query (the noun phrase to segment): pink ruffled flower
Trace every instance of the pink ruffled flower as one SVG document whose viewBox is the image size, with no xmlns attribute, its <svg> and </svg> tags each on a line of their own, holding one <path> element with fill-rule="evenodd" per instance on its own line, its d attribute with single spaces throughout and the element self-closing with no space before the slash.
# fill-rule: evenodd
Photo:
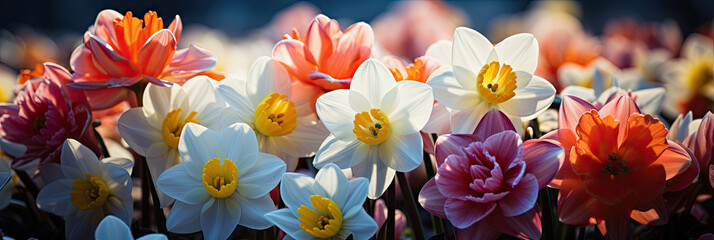
<svg viewBox="0 0 714 240">
<path fill-rule="evenodd" d="M 84 35 L 84 43 L 76 48 L 71 57 L 70 63 L 74 71 L 73 78 L 76 82 L 72 87 L 95 90 L 99 91 L 87 91 L 87 96 L 94 110 L 111 107 L 126 99 L 130 91 L 126 88 L 120 88 L 131 86 L 143 80 L 162 86 L 169 86 L 173 83 L 182 84 L 189 79 L 211 69 L 216 63 L 216 56 L 205 49 L 192 45 L 185 49 L 177 50 L 177 44 L 180 38 L 182 30 L 182 24 L 178 14 L 165 30 L 163 21 L 153 10 L 146 13 L 143 21 L 133 16 L 131 12 L 127 12 L 124 16 L 113 10 L 105 10 L 100 12 L 93 27 Z"/>
<path fill-rule="evenodd" d="M 502 233 L 521 238 L 539 239 L 541 235 L 540 212 L 536 202 L 539 190 L 545 187 L 555 176 L 563 160 L 563 149 L 551 141 L 538 139 L 522 142 L 507 116 L 499 111 L 492 108 L 484 117 L 477 127 L 473 134 L 453 134 L 440 136 L 436 144 L 437 175 L 426 183 L 419 195 L 420 204 L 430 213 L 449 220 L 453 224 L 457 239 L 495 239 Z"/>
<path fill-rule="evenodd" d="M 279 61 L 285 66 L 295 85 L 306 85 L 293 87 L 294 94 L 309 95 L 307 99 L 312 99 L 313 104 L 319 96 L 326 92 L 338 89 L 348 89 L 356 69 L 366 60 L 371 57 L 371 50 L 374 40 L 374 35 L 371 27 L 362 21 L 352 25 L 342 32 L 337 21 L 320 14 L 316 16 L 308 28 L 307 33 L 303 36 L 295 29 L 285 36 L 285 39 L 277 43 L 273 50 L 273 58 Z"/>
<path fill-rule="evenodd" d="M 38 159 L 40 166 L 52 162 L 59 163 L 60 151 L 66 139 L 71 138 L 78 140 L 84 145 L 91 148 L 97 156 L 101 155 L 91 127 L 91 112 L 83 91 L 65 86 L 72 82 L 70 73 L 64 68 L 53 63 L 45 63 L 43 76 L 27 81 L 19 92 L 14 104 L 6 104 L 0 105 L 0 135 L 4 141 L 10 141 L 3 145 L 3 150 L 16 157 L 13 161 L 13 168 L 24 166 Z"/>
</svg>

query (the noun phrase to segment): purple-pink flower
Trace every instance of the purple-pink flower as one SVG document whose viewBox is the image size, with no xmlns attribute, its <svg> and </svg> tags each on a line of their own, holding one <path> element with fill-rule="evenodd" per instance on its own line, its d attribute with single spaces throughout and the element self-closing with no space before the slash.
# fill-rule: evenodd
<svg viewBox="0 0 714 240">
<path fill-rule="evenodd" d="M 498 110 L 492 109 L 484 117 L 477 127 L 473 134 L 452 134 L 440 136 L 436 143 L 436 158 L 438 169 L 436 176 L 428 181 L 421 191 L 419 197 L 420 204 L 430 213 L 449 220 L 453 225 L 457 239 L 495 239 L 502 233 L 521 238 L 539 239 L 541 235 L 540 212 L 536 202 L 539 190 L 545 187 L 555 176 L 563 160 L 563 149 L 549 140 L 534 139 L 523 142 L 508 118 Z"/>
<path fill-rule="evenodd" d="M 43 76 L 26 82 L 16 97 L 14 104 L 0 104 L 0 135 L 5 143 L 11 142 L 3 145 L 3 150 L 16 157 L 12 162 L 13 168 L 20 167 L 39 159 L 39 165 L 51 162 L 59 163 L 60 151 L 64 142 L 68 138 L 76 139 L 100 156 L 100 152 L 95 138 L 91 129 L 91 112 L 84 91 L 67 87 L 67 84 L 72 83 L 71 75 L 64 67 L 51 63 L 45 63 Z"/>
</svg>

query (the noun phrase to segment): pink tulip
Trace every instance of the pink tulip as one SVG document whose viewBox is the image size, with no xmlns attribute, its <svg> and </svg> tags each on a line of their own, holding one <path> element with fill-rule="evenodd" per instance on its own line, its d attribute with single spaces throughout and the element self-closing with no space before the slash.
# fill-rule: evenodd
<svg viewBox="0 0 714 240">
<path fill-rule="evenodd" d="M 374 214 L 373 216 L 376 222 L 378 227 L 377 233 L 378 235 L 381 229 L 386 229 L 386 219 L 388 215 L 388 209 L 383 199 L 376 199 L 374 207 Z M 407 219 L 403 212 L 399 210 L 395 210 L 395 235 L 393 239 L 401 239 L 401 236 L 407 224 Z"/>
<path fill-rule="evenodd" d="M 210 69 L 216 64 L 216 57 L 211 52 L 193 45 L 186 49 L 177 50 L 177 44 L 181 36 L 182 24 L 178 15 L 165 30 L 163 21 L 153 10 L 146 13 L 143 21 L 133 16 L 131 12 L 127 12 L 124 16 L 113 10 L 105 10 L 100 12 L 93 27 L 84 35 L 84 43 L 76 48 L 71 57 L 70 63 L 74 71 L 73 78 L 76 82 L 72 87 L 98 91 L 87 91 L 87 96 L 94 110 L 111 107 L 126 99 L 128 95 L 128 89 L 118 87 L 128 87 L 144 80 L 157 85 L 168 86 L 174 83 L 182 84 L 190 78 Z"/>
<path fill-rule="evenodd" d="M 536 202 L 539 190 L 545 187 L 555 176 L 563 160 L 563 149 L 551 141 L 538 139 L 522 142 L 506 115 L 494 109 L 487 113 L 477 127 L 473 134 L 450 134 L 439 137 L 436 144 L 437 175 L 426 183 L 419 195 L 419 201 L 426 210 L 433 214 L 451 221 L 458 239 L 495 239 L 502 233 L 521 238 L 539 239 L 541 235 L 540 212 Z"/>
<path fill-rule="evenodd" d="M 314 103 L 319 96 L 326 92 L 338 89 L 347 89 L 356 70 L 364 61 L 371 57 L 371 50 L 374 40 L 372 28 L 364 22 L 355 23 L 341 32 L 338 22 L 323 15 L 317 15 L 308 28 L 307 33 L 303 36 L 295 29 L 281 41 L 277 43 L 273 50 L 273 57 L 285 66 L 295 85 L 306 85 L 304 86 L 293 86 L 293 97 L 310 99 Z"/>
<path fill-rule="evenodd" d="M 20 167 L 37 160 L 40 166 L 52 162 L 59 163 L 60 151 L 66 139 L 71 138 L 78 140 L 84 145 L 90 148 L 99 156 L 100 152 L 91 125 L 92 114 L 83 91 L 67 87 L 72 82 L 70 73 L 64 68 L 53 63 L 45 63 L 43 77 L 28 80 L 19 92 L 14 104 L 6 104 L 0 105 L 0 137 L 12 143 L 8 146 L 22 145 L 24 149 L 3 146 L 3 150 L 16 157 L 13 161 L 13 168 Z"/>
</svg>

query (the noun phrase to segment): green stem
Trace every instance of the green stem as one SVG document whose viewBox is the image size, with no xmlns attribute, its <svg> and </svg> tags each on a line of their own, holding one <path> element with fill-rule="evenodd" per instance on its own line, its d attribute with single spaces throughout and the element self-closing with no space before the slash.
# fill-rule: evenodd
<svg viewBox="0 0 714 240">
<path fill-rule="evenodd" d="M 108 149 L 103 139 L 100 134 L 97 130 L 96 128 L 101 125 L 101 122 L 98 120 L 96 120 L 92 122 L 92 128 L 96 139 L 100 149 L 102 153 L 104 158 L 106 158 L 110 157 L 110 155 L 108 151 Z"/>
<path fill-rule="evenodd" d="M 409 217 L 411 221 L 415 236 L 416 239 L 425 239 L 423 228 L 421 224 L 420 218 L 418 212 L 417 205 L 408 180 L 403 172 L 397 172 L 396 175 L 399 182 L 402 194 L 406 202 L 406 209 Z"/>
<path fill-rule="evenodd" d="M 160 203 L 156 189 L 154 185 L 148 165 L 146 159 L 142 157 L 143 159 L 143 167 L 148 184 L 152 199 L 153 203 L 153 208 L 156 225 L 159 232 L 165 235 L 169 233 L 166 228 L 166 220 L 163 211 L 160 206 Z"/>
<path fill-rule="evenodd" d="M 394 238 L 395 234 L 395 207 L 396 209 L 395 184 L 396 186 L 394 179 L 392 179 L 387 191 L 387 199 L 388 203 L 387 204 L 388 209 L 387 224 L 387 232 L 386 239 L 390 239 Z"/>
<path fill-rule="evenodd" d="M 542 239 L 555 239 L 555 232 L 553 219 L 550 199 L 550 195 L 548 192 L 548 186 L 539 191 L 539 206 L 541 207 L 541 211 L 542 235 Z"/>
</svg>

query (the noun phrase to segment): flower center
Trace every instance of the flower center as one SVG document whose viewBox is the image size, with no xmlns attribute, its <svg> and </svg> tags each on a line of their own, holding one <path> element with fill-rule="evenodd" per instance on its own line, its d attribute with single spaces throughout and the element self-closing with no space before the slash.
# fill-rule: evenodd
<svg viewBox="0 0 714 240">
<path fill-rule="evenodd" d="M 478 74 L 477 79 L 477 90 L 480 96 L 487 102 L 494 104 L 505 102 L 515 96 L 516 82 L 517 77 L 511 66 L 505 64 L 501 65 L 498 61 L 494 61 L 489 64 L 484 65 Z"/>
<path fill-rule="evenodd" d="M 343 218 L 342 213 L 338 206 L 329 198 L 324 198 L 318 195 L 313 195 L 309 198 L 312 204 L 312 208 L 302 205 L 300 207 L 297 211 L 300 223 L 299 227 L 312 236 L 320 238 L 329 238 L 335 236 L 341 228 Z"/>
<path fill-rule="evenodd" d="M 215 158 L 205 163 L 202 178 L 203 184 L 208 193 L 214 197 L 219 198 L 225 198 L 231 196 L 235 191 L 238 177 L 237 168 L 234 162 L 228 159 L 224 159 L 223 164 L 220 163 L 220 159 Z"/>
<path fill-rule="evenodd" d="M 264 135 L 269 136 L 282 136 L 292 133 L 296 126 L 297 113 L 292 101 L 285 100 L 287 95 L 274 92 L 264 98 L 259 104 L 254 114 L 254 119 L 257 130 Z"/>
<path fill-rule="evenodd" d="M 365 143 L 372 145 L 376 145 L 386 140 L 390 133 L 390 123 L 385 113 L 379 109 L 371 109 L 369 113 L 365 111 L 366 112 L 357 113 L 355 116 L 353 133 L 355 134 L 357 139 Z"/>
<path fill-rule="evenodd" d="M 75 190 L 70 193 L 70 199 L 71 203 L 80 209 L 85 210 L 100 207 L 104 204 L 108 196 L 108 189 L 105 183 L 100 178 L 95 176 L 88 173 L 84 173 L 87 180 L 77 178 L 71 187 Z"/>
<path fill-rule="evenodd" d="M 690 64 L 685 74 L 685 78 L 686 82 L 689 86 L 692 91 L 696 91 L 705 89 L 701 87 L 714 82 L 714 60 L 708 59 L 704 59 L 698 60 Z"/>
<path fill-rule="evenodd" d="M 627 173 L 631 171 L 630 170 L 626 165 L 626 161 L 618 156 L 617 153 L 612 152 L 608 155 L 607 160 L 609 160 L 602 164 L 603 168 L 600 172 L 614 176 L 616 176 L 623 173 Z"/>
<path fill-rule="evenodd" d="M 191 111 L 187 117 L 182 121 L 180 119 L 181 107 L 168 113 L 163 120 L 161 130 L 164 141 L 170 146 L 177 149 L 179 139 L 182 131 L 185 125 L 190 122 L 193 123 L 200 124 L 200 121 L 195 119 L 194 118 L 197 113 L 196 111 Z"/>
</svg>

